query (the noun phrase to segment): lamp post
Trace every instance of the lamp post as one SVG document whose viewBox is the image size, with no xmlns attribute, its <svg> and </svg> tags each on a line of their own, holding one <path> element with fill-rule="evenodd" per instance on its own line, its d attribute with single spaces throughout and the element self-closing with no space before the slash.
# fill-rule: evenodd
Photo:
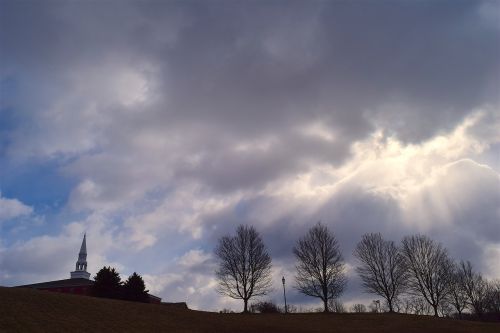
<svg viewBox="0 0 500 333">
<path fill-rule="evenodd" d="M 282 279 L 283 289 L 284 296 L 285 308 L 285 315 L 287 312 L 287 304 L 286 300 L 285 285 L 285 279 L 283 275 Z"/>
</svg>

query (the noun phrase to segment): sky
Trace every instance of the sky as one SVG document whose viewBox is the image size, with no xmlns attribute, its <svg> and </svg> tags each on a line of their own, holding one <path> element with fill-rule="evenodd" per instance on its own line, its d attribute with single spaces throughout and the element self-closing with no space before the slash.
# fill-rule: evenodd
<svg viewBox="0 0 500 333">
<path fill-rule="evenodd" d="M 190 308 L 215 311 L 224 308 L 241 309 L 242 303 L 216 294 L 214 247 L 221 236 L 233 233 L 239 224 L 253 225 L 260 232 L 273 260 L 274 289 L 266 299 L 282 303 L 281 276 L 286 277 L 288 303 L 305 307 L 321 307 L 320 300 L 300 295 L 294 288 L 293 244 L 320 220 L 336 235 L 343 253 L 349 282 L 342 299 L 345 303 L 368 302 L 378 297 L 362 292 L 352 251 L 365 232 L 381 232 L 385 238 L 399 243 L 403 236 L 421 233 L 443 244 L 453 258 L 468 260 L 488 278 L 500 278 L 500 5 L 499 1 L 367 1 L 152 1 L 60 1 L 0 0 L 0 285 L 8 286 L 67 278 L 74 267 L 83 234 L 87 232 L 88 270 L 93 276 L 103 265 L 116 267 L 124 278 L 135 271 L 143 276 L 150 292 L 168 301 L 186 301 Z"/>
</svg>

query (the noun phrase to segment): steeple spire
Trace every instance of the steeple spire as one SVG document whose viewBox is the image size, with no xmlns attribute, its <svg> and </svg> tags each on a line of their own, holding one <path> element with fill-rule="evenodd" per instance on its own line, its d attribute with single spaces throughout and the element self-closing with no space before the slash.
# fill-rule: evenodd
<svg viewBox="0 0 500 333">
<path fill-rule="evenodd" d="M 84 236 L 80 250 L 79 255 L 79 256 L 81 255 L 85 255 L 85 259 L 86 257 L 87 252 L 86 249 L 86 234 L 85 232 Z"/>
<path fill-rule="evenodd" d="M 80 251 L 78 255 L 78 259 L 76 263 L 76 268 L 70 275 L 72 279 L 75 278 L 80 278 L 89 279 L 91 274 L 87 272 L 87 263 L 86 258 L 87 260 L 86 239 L 86 234 L 85 232 L 84 237 L 81 246 Z"/>
</svg>

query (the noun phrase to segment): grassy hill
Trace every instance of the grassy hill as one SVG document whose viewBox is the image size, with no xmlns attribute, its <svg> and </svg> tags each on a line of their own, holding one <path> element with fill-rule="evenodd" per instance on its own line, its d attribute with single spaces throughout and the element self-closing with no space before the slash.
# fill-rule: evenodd
<svg viewBox="0 0 500 333">
<path fill-rule="evenodd" d="M 139 331 L 150 332 L 285 332 L 384 332 L 388 333 L 413 332 L 500 332 L 500 324 L 459 321 L 447 319 L 406 315 L 371 314 L 326 314 L 258 315 L 222 314 L 190 310 L 174 309 L 160 305 L 134 303 L 24 289 L 0 288 L 0 332 L 76 332 L 80 331 L 95 332 L 135 332 Z"/>
</svg>

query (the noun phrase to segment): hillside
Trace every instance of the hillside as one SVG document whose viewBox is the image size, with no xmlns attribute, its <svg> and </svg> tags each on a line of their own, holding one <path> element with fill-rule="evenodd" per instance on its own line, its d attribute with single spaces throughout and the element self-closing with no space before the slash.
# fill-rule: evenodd
<svg viewBox="0 0 500 333">
<path fill-rule="evenodd" d="M 0 332 L 59 332 L 78 331 L 97 332 L 101 331 L 114 332 L 135 332 L 139 331 L 152 332 L 288 332 L 450 332 L 500 332 L 500 324 L 469 322 L 407 315 L 367 314 L 327 314 L 259 315 L 221 314 L 189 310 L 173 309 L 165 306 L 117 301 L 23 289 L 4 288 L 0 286 Z"/>
</svg>

